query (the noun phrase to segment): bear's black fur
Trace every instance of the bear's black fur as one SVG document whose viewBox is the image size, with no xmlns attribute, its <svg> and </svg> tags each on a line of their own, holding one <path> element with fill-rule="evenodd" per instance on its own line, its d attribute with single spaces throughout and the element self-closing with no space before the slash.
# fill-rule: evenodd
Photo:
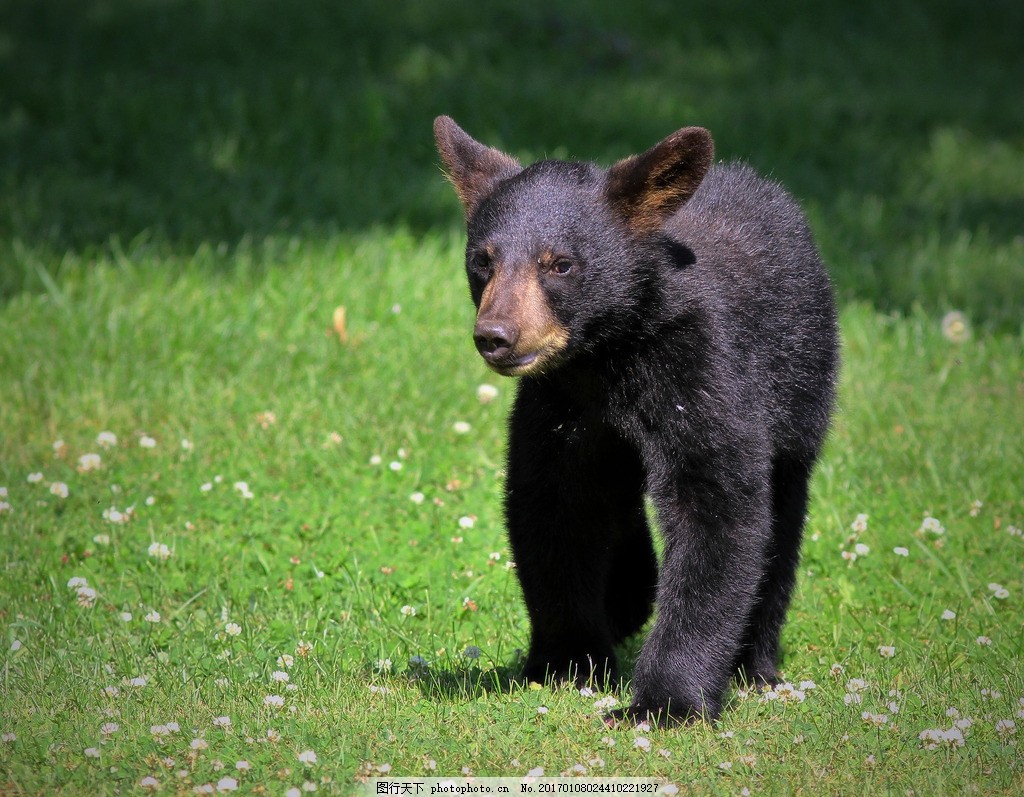
<svg viewBox="0 0 1024 797">
<path fill-rule="evenodd" d="M 656 605 L 656 619 L 639 655 L 632 680 L 633 702 L 616 717 L 660 722 L 717 716 L 732 673 L 758 684 L 776 683 L 780 633 L 795 580 L 811 470 L 827 432 L 838 365 L 836 313 L 830 284 L 800 208 L 784 190 L 741 164 L 712 165 L 713 144 L 707 130 L 685 127 L 646 152 L 603 170 L 584 162 L 544 161 L 523 168 L 511 157 L 474 141 L 449 118 L 434 122 L 438 148 L 468 216 L 467 275 L 478 313 L 474 335 L 481 354 L 498 373 L 521 376 L 510 424 L 505 507 L 510 541 L 532 627 L 525 678 L 587 680 L 617 677 L 615 646 L 642 628 Z M 644 496 L 649 495 L 665 546 L 659 568 L 645 512 Z"/>
</svg>

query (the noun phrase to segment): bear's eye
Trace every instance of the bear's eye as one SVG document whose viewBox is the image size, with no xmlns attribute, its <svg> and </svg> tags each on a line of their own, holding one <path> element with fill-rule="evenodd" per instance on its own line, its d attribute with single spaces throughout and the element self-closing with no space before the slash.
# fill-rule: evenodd
<svg viewBox="0 0 1024 797">
<path fill-rule="evenodd" d="M 483 278 L 489 277 L 492 271 L 493 267 L 491 260 L 486 253 L 481 252 L 472 256 L 470 260 L 470 267 L 471 271 Z"/>
<path fill-rule="evenodd" d="M 558 258 L 550 265 L 549 269 L 550 273 L 560 276 L 565 276 L 571 273 L 574 267 L 574 265 L 572 261 L 566 258 Z"/>
</svg>

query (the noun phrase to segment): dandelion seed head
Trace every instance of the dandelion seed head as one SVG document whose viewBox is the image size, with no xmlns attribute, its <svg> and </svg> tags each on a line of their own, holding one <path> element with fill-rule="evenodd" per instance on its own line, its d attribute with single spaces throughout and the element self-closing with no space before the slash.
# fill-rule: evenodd
<svg viewBox="0 0 1024 797">
<path fill-rule="evenodd" d="M 947 340 L 953 343 L 958 344 L 965 342 L 970 338 L 970 326 L 967 318 L 965 314 L 959 311 L 950 311 L 943 316 L 940 327 L 943 335 Z"/>
</svg>

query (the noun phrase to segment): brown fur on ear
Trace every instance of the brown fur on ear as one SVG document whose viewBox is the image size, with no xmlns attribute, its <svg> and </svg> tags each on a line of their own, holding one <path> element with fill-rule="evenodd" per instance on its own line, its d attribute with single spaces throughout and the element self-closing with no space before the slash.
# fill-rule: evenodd
<svg viewBox="0 0 1024 797">
<path fill-rule="evenodd" d="M 495 149 L 482 145 L 462 130 L 449 116 L 438 116 L 434 122 L 434 131 L 437 148 L 446 168 L 449 179 L 452 183 L 464 207 L 467 219 L 482 200 L 493 190 L 497 183 L 519 172 L 522 166 L 515 159 Z"/>
<path fill-rule="evenodd" d="M 654 232 L 694 194 L 710 168 L 714 152 L 713 140 L 706 128 L 688 127 L 679 130 L 645 152 L 620 161 L 608 171 L 605 191 L 607 199 L 633 229 L 642 233 Z"/>
</svg>

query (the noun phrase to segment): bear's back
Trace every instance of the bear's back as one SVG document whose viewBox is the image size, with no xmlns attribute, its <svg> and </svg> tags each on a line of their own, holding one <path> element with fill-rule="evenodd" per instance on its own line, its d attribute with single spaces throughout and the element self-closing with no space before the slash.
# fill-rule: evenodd
<svg viewBox="0 0 1024 797">
<path fill-rule="evenodd" d="M 666 297 L 670 306 L 677 302 L 681 312 L 696 307 L 713 329 L 711 337 L 746 386 L 750 399 L 762 406 L 774 428 L 777 448 L 817 450 L 824 436 L 833 399 L 838 353 L 836 313 L 829 280 L 801 208 L 786 190 L 741 163 L 714 166 L 692 198 L 667 224 L 665 232 L 692 252 L 694 263 L 675 272 L 667 282 L 677 297 Z"/>
</svg>

